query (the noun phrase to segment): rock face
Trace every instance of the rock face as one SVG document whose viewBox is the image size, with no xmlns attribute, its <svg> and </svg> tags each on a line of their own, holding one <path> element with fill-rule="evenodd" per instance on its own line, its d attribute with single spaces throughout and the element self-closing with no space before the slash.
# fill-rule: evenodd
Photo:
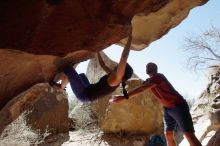
<svg viewBox="0 0 220 146">
<path fill-rule="evenodd" d="M 220 144 L 220 129 L 218 129 L 218 130 L 215 134 L 210 140 L 207 145 L 208 146 L 219 146 Z"/>
<path fill-rule="evenodd" d="M 68 107 L 68 104 L 67 95 L 57 92 L 51 87 L 46 84 L 41 84 L 43 85 L 36 85 L 33 90 L 27 94 L 32 94 L 33 92 L 33 96 L 36 96 L 35 102 L 28 106 L 30 111 L 31 109 L 31 113 L 27 116 L 28 120 L 27 122 L 34 130 L 40 129 L 42 133 L 46 130 L 45 129 L 49 130 L 49 132 L 53 134 L 64 133 L 69 131 Z M 37 96 L 36 91 L 37 90 L 41 91 L 40 92 Z"/>
<path fill-rule="evenodd" d="M 2 50 L 0 48 L 0 90 L 1 88 L 0 95 L 0 111 L 4 106 L 5 104 L 20 93 L 26 90 L 32 86 L 38 83 L 48 81 L 53 78 L 56 72 L 56 69 L 53 63 L 53 62 L 57 57 L 54 56 L 44 55 L 39 56 L 22 52 L 21 51 L 11 50 Z"/>
<path fill-rule="evenodd" d="M 132 18 L 132 24 L 134 28 L 134 49 L 142 49 L 148 45 L 148 44 L 166 34 L 169 30 L 179 24 L 188 14 L 190 9 L 196 6 L 204 4 L 208 0 L 181 1 L 183 0 L 145 0 L 141 1 L 137 0 L 130 1 L 124 0 L 117 1 L 109 0 L 82 0 L 31 0 L 8 0 L 0 2 L 0 48 L 8 48 L 15 49 L 37 54 L 45 54 L 49 55 L 63 56 L 70 52 L 74 52 L 82 50 L 87 50 L 93 52 L 99 51 L 110 45 L 118 42 L 126 36 L 129 24 Z"/>
<path fill-rule="evenodd" d="M 135 50 L 139 50 L 143 49 L 149 45 L 152 42 L 158 39 L 167 33 L 168 31 L 176 26 L 184 19 L 188 16 L 189 10 L 197 5 L 201 5 L 203 3 L 207 2 L 207 0 L 202 0 L 204 1 L 198 0 L 191 1 L 175 0 L 169 0 L 165 5 L 158 10 L 155 11 L 146 15 L 146 13 L 143 13 L 135 15 L 132 20 L 133 32 L 133 37 L 132 46 Z M 119 42 L 125 44 L 125 39 L 124 39 Z"/>
<path fill-rule="evenodd" d="M 212 124 L 213 125 L 220 126 L 220 96 L 218 95 L 213 101 L 211 104 L 211 108 L 212 110 L 210 112 L 210 117 Z"/>
<path fill-rule="evenodd" d="M 55 90 L 47 84 L 37 84 L 25 92 L 19 95 L 9 102 L 0 112 L 1 119 L 0 120 L 0 133 L 4 128 L 18 117 L 21 113 L 25 111 L 29 111 L 30 112 L 27 116 L 27 122 L 32 128 L 36 130 L 40 130 L 40 132 L 44 133 L 46 129 L 52 134 L 54 134 L 68 132 L 69 125 L 68 120 L 68 101 L 66 95 Z"/>
<path fill-rule="evenodd" d="M 199 99 L 197 99 L 193 106 L 192 105 L 191 112 L 192 118 L 194 123 L 195 133 L 197 137 L 202 143 L 202 145 L 213 146 L 218 146 L 220 143 L 219 131 L 220 125 L 220 107 L 219 84 L 220 72 L 219 68 L 217 68 L 210 73 L 210 82 L 207 87 L 207 88 L 203 93 Z M 184 146 L 188 144 L 184 139 L 179 146 Z"/>
<path fill-rule="evenodd" d="M 133 133 L 155 133 L 159 131 L 161 132 L 163 128 L 162 123 L 162 108 L 161 106 L 156 99 L 153 94 L 148 91 L 146 91 L 142 93 L 135 96 L 128 100 L 120 102 L 121 103 L 115 104 L 111 104 L 106 107 L 104 107 L 105 111 L 104 115 L 101 115 L 101 120 L 100 124 L 101 129 L 107 132 L 116 132 L 125 131 Z M 96 103 L 97 111 L 98 112 L 101 110 L 100 107 L 102 105 L 103 101 L 99 101 Z M 134 85 L 141 85 L 139 80 L 138 79 L 139 83 L 140 84 L 134 83 L 138 81 L 131 81 L 131 85 L 133 85 L 134 86 L 129 86 L 130 89 L 137 87 Z"/>
<path fill-rule="evenodd" d="M 211 138 L 214 139 L 214 137 L 216 137 L 215 140 L 211 140 L 213 141 L 215 141 L 220 138 L 218 136 L 214 136 L 216 133 L 217 135 L 219 134 L 215 132 L 220 128 L 220 124 L 218 121 L 218 113 L 214 112 L 217 110 L 213 108 L 212 109 L 211 105 L 214 99 L 207 96 L 201 96 L 196 102 L 191 109 L 191 114 L 193 119 L 195 131 L 195 133 L 198 139 L 201 141 L 202 145 L 204 145 L 206 146 Z M 188 144 L 185 138 L 181 143 L 180 146 L 183 146 L 188 145 Z M 212 146 L 219 146 L 217 145 L 209 145 Z M 219 110 L 218 108 L 217 112 Z"/>
<path fill-rule="evenodd" d="M 35 55 L 16 50 L 8 49 L 0 49 L 0 104 L 0 111 L 4 106 L 5 104 L 20 93 L 26 90 L 32 86 L 38 83 L 47 82 L 54 79 L 54 77 L 58 71 L 56 65 L 56 60 L 60 58 L 55 56 L 49 55 Z M 76 53 L 71 57 L 73 57 L 72 61 L 75 62 L 81 60 L 85 60 L 86 57 L 91 56 L 91 52 L 89 56 L 87 52 L 81 51 L 85 53 L 80 54 Z"/>
<path fill-rule="evenodd" d="M 137 95 L 128 100 L 122 101 L 117 104 L 109 104 L 109 100 L 111 96 L 104 97 L 92 103 L 94 111 L 98 115 L 99 119 L 99 125 L 103 131 L 108 132 L 118 132 L 125 131 L 131 133 L 150 133 L 158 131 L 162 132 L 162 107 L 151 92 L 146 91 Z M 90 82 L 96 82 L 100 77 L 104 75 L 104 71 L 103 71 L 98 63 L 96 58 L 90 61 L 87 72 Z M 134 78 L 129 81 L 127 89 L 130 90 L 142 84 L 142 80 Z M 104 60 L 107 65 L 113 68 L 115 63 L 113 62 L 103 54 L 102 55 Z M 121 92 L 119 87 L 113 94 L 122 94 L 122 90 Z M 137 77 L 134 74 L 133 77 Z"/>
<path fill-rule="evenodd" d="M 220 93 L 220 71 L 219 67 L 215 67 L 211 69 L 209 75 L 210 73 L 209 82 L 209 83 L 207 87 L 207 93 L 211 94 L 215 94 L 215 95 Z"/>
</svg>

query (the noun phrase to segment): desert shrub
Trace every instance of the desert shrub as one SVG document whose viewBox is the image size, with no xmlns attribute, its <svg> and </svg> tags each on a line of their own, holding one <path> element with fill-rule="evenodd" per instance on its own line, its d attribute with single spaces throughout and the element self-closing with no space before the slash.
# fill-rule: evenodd
<svg viewBox="0 0 220 146">
<path fill-rule="evenodd" d="M 32 128 L 28 126 L 26 122 L 26 117 L 28 113 L 29 112 L 24 112 L 12 123 L 5 128 L 7 129 L 5 129 L 0 137 L 0 146 L 15 146 L 19 145 L 20 146 L 24 146 L 37 145 L 43 142 L 44 142 L 45 138 L 50 135 L 49 131 L 47 131 L 43 134 L 40 134 L 39 131 L 35 131 L 31 129 Z"/>
<path fill-rule="evenodd" d="M 97 120 L 94 116 L 94 115 L 91 109 L 91 105 L 88 103 L 84 104 L 80 102 L 79 102 L 76 100 L 72 100 L 72 103 L 69 103 L 69 109 L 70 107 L 69 113 L 69 117 L 74 121 L 75 125 L 75 129 L 79 130 L 80 129 L 85 129 L 90 127 L 96 124 Z"/>
</svg>

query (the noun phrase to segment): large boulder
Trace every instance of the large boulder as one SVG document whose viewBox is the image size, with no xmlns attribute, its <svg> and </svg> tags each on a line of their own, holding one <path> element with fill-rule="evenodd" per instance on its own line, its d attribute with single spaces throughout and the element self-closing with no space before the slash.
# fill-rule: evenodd
<svg viewBox="0 0 220 146">
<path fill-rule="evenodd" d="M 28 89 L 32 86 L 38 83 L 48 81 L 52 79 L 55 75 L 56 71 L 56 68 L 54 64 L 53 65 L 54 60 L 58 57 L 46 55 L 39 55 L 39 56 L 19 51 L 15 50 L 2 50 L 0 49 L 0 90 L 1 88 L 0 95 L 0 110 L 5 106 L 8 101 L 15 97 L 20 93 Z"/>
<path fill-rule="evenodd" d="M 4 128 L 18 117 L 22 112 L 27 111 L 28 111 L 27 120 L 27 124 L 28 124 L 35 130 L 40 130 L 41 133 L 44 133 L 46 129 L 47 131 L 48 129 L 51 134 L 63 133 L 68 132 L 69 125 L 68 118 L 68 102 L 67 97 L 64 93 L 58 92 L 51 87 L 47 84 L 38 84 L 24 92 L 20 94 L 8 103 L 0 112 L 0 134 Z"/>
<path fill-rule="evenodd" d="M 56 61 L 61 58 L 55 56 L 49 55 L 36 55 L 24 52 L 18 50 L 6 49 L 0 49 L 0 104 L 0 111 L 5 105 L 5 104 L 20 93 L 25 91 L 35 84 L 44 82 L 48 82 L 54 79 L 54 76 L 58 73 Z M 78 54 L 76 53 L 73 57 L 72 61 L 75 62 L 84 60 L 88 57 L 87 53 Z M 93 53 L 90 53 L 90 55 L 89 56 Z"/>
<path fill-rule="evenodd" d="M 111 104 L 105 107 L 104 108 L 103 106 L 103 101 L 97 101 L 96 105 L 97 109 L 97 113 L 100 113 L 100 126 L 103 131 L 108 132 L 117 132 L 124 131 L 132 133 L 154 133 L 163 131 L 163 120 L 162 111 L 162 107 L 156 99 L 156 98 L 152 93 L 148 91 L 145 91 L 133 97 L 128 100 L 125 100 L 117 104 Z M 133 89 L 142 84 L 141 83 L 140 80 L 134 80 L 130 82 L 129 87 L 131 89 Z M 103 115 L 101 114 L 104 110 L 105 112 Z M 102 110 L 100 107 L 103 107 Z M 110 97 L 106 98 L 109 99 Z"/>
<path fill-rule="evenodd" d="M 118 132 L 125 131 L 131 133 L 148 133 L 159 132 L 163 131 L 162 120 L 162 107 L 161 105 L 150 91 L 146 91 L 137 95 L 127 100 L 121 101 L 120 103 L 114 104 L 109 104 L 109 100 L 112 96 L 107 96 L 96 101 L 92 103 L 93 111 L 97 114 L 100 128 L 105 132 Z M 87 73 L 88 79 L 89 77 L 90 82 L 96 82 L 99 78 L 105 74 L 105 73 L 99 64 L 97 58 L 93 58 L 90 62 L 88 66 Z M 127 87 L 128 91 L 129 91 L 141 85 L 143 81 L 140 79 L 138 79 L 136 75 L 133 75 L 133 78 L 128 82 Z M 106 64 L 113 69 L 116 63 L 109 59 L 106 55 L 102 53 L 102 57 Z M 120 86 L 113 94 L 122 94 Z"/>
<path fill-rule="evenodd" d="M 165 34 L 172 28 L 178 25 L 188 14 L 193 7 L 204 4 L 208 0 L 195 0 L 191 1 L 175 0 L 134 0 L 130 1 L 124 0 L 117 1 L 109 0 L 73 0 L 9 0 L 0 2 L 0 48 L 8 48 L 20 50 L 38 54 L 47 54 L 59 56 L 63 56 L 71 52 L 76 52 L 82 50 L 87 50 L 91 52 L 94 52 L 102 50 L 110 45 L 118 42 L 126 37 L 129 24 L 132 19 L 132 22 L 134 35 L 133 48 L 139 50 L 144 48 L 153 41 L 161 37 Z M 119 43 L 124 44 L 124 40 Z"/>
</svg>

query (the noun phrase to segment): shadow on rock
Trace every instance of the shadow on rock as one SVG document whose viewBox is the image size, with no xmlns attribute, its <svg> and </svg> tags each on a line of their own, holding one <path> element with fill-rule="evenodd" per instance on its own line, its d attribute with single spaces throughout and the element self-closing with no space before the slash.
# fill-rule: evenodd
<svg viewBox="0 0 220 146">
<path fill-rule="evenodd" d="M 61 146 L 64 142 L 69 141 L 70 138 L 69 133 L 62 133 L 60 134 L 48 137 L 45 141 L 46 142 L 44 142 L 38 146 Z"/>
</svg>

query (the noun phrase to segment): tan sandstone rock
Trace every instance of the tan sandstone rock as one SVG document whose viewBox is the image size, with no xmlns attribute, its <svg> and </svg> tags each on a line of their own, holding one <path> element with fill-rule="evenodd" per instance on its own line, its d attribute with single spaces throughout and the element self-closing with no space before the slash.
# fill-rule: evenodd
<svg viewBox="0 0 220 146">
<path fill-rule="evenodd" d="M 215 134 L 212 134 L 212 137 L 206 146 L 219 146 L 220 144 L 220 130 L 219 128 Z"/>
<path fill-rule="evenodd" d="M 195 133 L 198 139 L 201 141 L 202 145 L 207 146 L 218 146 L 219 144 L 219 134 L 220 122 L 219 117 L 220 113 L 219 104 L 219 96 L 215 97 L 215 94 L 219 95 L 219 93 L 217 89 L 211 89 L 211 94 L 208 94 L 206 90 L 196 101 L 193 105 L 191 109 L 191 113 L 192 117 L 194 123 Z M 219 80 L 218 79 L 219 75 L 219 71 L 217 70 L 213 73 L 215 74 L 209 74 L 213 76 L 211 80 L 210 79 L 209 87 L 215 86 Z M 188 143 L 186 139 L 184 139 L 180 144 L 179 146 L 183 146 L 188 145 Z M 213 78 L 215 75 L 215 79 Z"/>
<path fill-rule="evenodd" d="M 57 0 L 35 0 L 31 1 L 27 0 L 9 0 L 0 2 L 0 48 L 8 48 L 20 50 L 38 54 L 43 54 L 63 56 L 71 52 L 76 52 L 82 50 L 87 50 L 92 52 L 96 52 L 102 50 L 110 45 L 118 42 L 126 37 L 129 23 L 132 19 L 134 34 L 133 48 L 139 50 L 145 48 L 148 44 L 164 35 L 172 28 L 178 25 L 188 14 L 191 8 L 204 4 L 208 0 L 195 0 L 191 1 L 177 0 L 134 0 L 130 1 L 124 0 L 117 1 L 107 0 L 96 0 L 92 1 L 86 0 L 64 0 L 56 3 Z"/>
<path fill-rule="evenodd" d="M 0 49 L 0 111 L 4 106 L 5 104 L 20 93 L 23 92 L 32 86 L 38 83 L 49 82 L 49 81 L 54 79 L 54 77 L 58 71 L 55 63 L 54 63 L 59 57 L 54 56 L 50 55 L 36 55 L 16 50 L 8 49 Z M 89 56 L 88 55 L 85 51 L 81 51 L 81 52 L 85 52 L 80 54 L 77 53 L 73 54 L 73 58 L 72 61 L 74 62 L 85 60 L 85 58 Z"/>
<path fill-rule="evenodd" d="M 20 94 L 8 103 L 0 112 L 0 133 L 4 128 L 18 117 L 22 112 L 27 111 L 30 113 L 27 116 L 27 123 L 35 130 L 40 130 L 41 133 L 44 133 L 47 128 L 51 134 L 55 134 L 68 132 L 69 127 L 68 116 L 68 102 L 67 97 L 65 94 L 58 92 L 51 87 L 47 84 L 37 84 L 28 90 Z"/>
<path fill-rule="evenodd" d="M 20 93 L 26 90 L 37 83 L 44 82 L 48 81 L 54 77 L 56 72 L 56 69 L 53 63 L 53 62 L 57 57 L 54 56 L 44 55 L 39 56 L 19 51 L 13 50 L 2 50 L 0 49 L 0 90 L 0 111 L 5 105 L 5 104 Z"/>
<path fill-rule="evenodd" d="M 119 132 L 124 131 L 132 133 L 149 133 L 158 131 L 162 131 L 162 108 L 154 95 L 150 91 L 146 91 L 133 97 L 128 100 L 121 101 L 120 103 L 114 104 L 109 104 L 109 100 L 111 96 L 104 97 L 92 103 L 94 108 L 95 113 L 99 116 L 99 125 L 103 131 L 108 132 Z M 96 82 L 100 77 L 104 75 L 104 71 L 101 68 L 97 61 L 97 58 L 91 60 L 88 66 L 87 73 L 89 78 L 91 82 Z M 142 84 L 142 80 L 134 78 L 129 81 L 127 89 L 130 90 Z M 115 63 L 102 53 L 103 60 L 104 58 L 105 63 L 113 68 Z M 122 90 L 121 92 L 119 87 L 113 94 L 122 94 Z M 133 75 L 134 77 L 137 75 Z"/>
</svg>

